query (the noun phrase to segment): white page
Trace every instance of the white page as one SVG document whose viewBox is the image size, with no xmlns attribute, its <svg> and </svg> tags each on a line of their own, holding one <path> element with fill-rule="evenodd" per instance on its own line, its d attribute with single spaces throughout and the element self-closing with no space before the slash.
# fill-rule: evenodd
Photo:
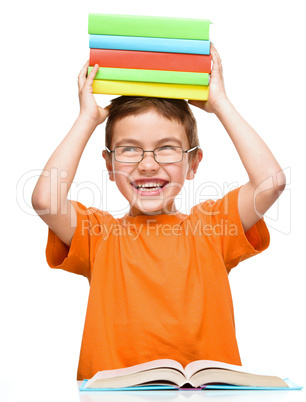
<svg viewBox="0 0 306 402">
<path fill-rule="evenodd" d="M 208 360 L 198 360 L 188 364 L 185 368 L 186 378 L 188 379 L 196 372 L 202 369 L 209 368 L 218 368 L 225 369 L 247 373 L 261 375 L 272 375 L 270 374 L 263 373 L 256 369 L 252 368 L 247 368 L 237 365 L 229 364 L 227 363 Z"/>
<path fill-rule="evenodd" d="M 104 370 L 97 373 L 92 379 L 95 379 L 96 375 L 100 379 L 104 379 L 109 378 L 126 375 L 133 374 L 139 372 L 157 368 L 166 367 L 173 368 L 178 370 L 184 374 L 184 369 L 182 365 L 178 362 L 174 360 L 170 359 L 159 359 L 123 368 L 110 370 Z"/>
</svg>

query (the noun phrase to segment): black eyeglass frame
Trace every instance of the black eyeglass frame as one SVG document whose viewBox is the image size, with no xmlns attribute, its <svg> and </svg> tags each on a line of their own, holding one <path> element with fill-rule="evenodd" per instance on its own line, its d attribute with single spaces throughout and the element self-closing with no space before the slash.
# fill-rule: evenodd
<svg viewBox="0 0 306 402">
<path fill-rule="evenodd" d="M 200 147 L 198 146 L 196 146 L 185 151 L 182 147 L 178 146 L 173 146 L 173 148 L 180 148 L 182 151 L 182 156 L 180 160 L 175 162 L 159 162 L 156 160 L 156 156 L 155 153 L 157 149 L 161 149 L 166 147 L 164 146 L 155 148 L 153 151 L 149 150 L 144 150 L 140 147 L 134 147 L 132 148 L 137 148 L 142 150 L 142 152 L 141 159 L 137 162 L 133 162 L 121 161 L 117 160 L 115 156 L 115 152 L 116 148 L 120 148 L 129 147 L 127 146 L 118 146 L 111 150 L 107 147 L 104 148 L 110 153 L 114 153 L 114 157 L 117 162 L 124 163 L 140 163 L 143 159 L 145 151 L 146 152 L 153 152 L 155 162 L 158 163 L 163 163 L 167 164 L 172 163 L 178 163 L 182 161 L 183 159 L 183 155 L 184 153 L 188 153 Z"/>
</svg>

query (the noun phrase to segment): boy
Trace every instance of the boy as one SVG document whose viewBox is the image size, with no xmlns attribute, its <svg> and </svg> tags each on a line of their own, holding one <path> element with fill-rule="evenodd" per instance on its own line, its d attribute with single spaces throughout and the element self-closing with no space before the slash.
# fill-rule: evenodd
<svg viewBox="0 0 306 402">
<path fill-rule="evenodd" d="M 175 199 L 186 179 L 193 180 L 202 157 L 197 135 L 196 122 L 185 100 L 121 97 L 113 100 L 111 105 L 105 108 L 98 107 L 92 94 L 92 83 L 98 68 L 97 64 L 86 79 L 87 63 L 79 74 L 80 115 L 70 131 L 48 161 L 44 171 L 57 168 L 57 180 L 52 183 L 48 172 L 39 178 L 32 197 L 33 207 L 49 227 L 46 255 L 49 266 L 86 276 L 91 284 L 77 376 L 78 380 L 91 377 L 99 370 L 121 368 L 157 359 L 168 358 L 177 360 L 184 366 L 193 360 L 206 359 L 241 365 L 235 333 L 234 316 L 228 274 L 239 262 L 265 250 L 269 244 L 269 233 L 262 216 L 277 199 L 285 187 L 285 176 L 270 150 L 253 129 L 243 119 L 229 102 L 224 89 L 221 60 L 213 45 L 211 49 L 213 64 L 208 102 L 192 101 L 188 102 L 217 116 L 226 129 L 236 148 L 249 177 L 249 182 L 216 201 L 209 200 L 194 206 L 188 216 L 176 210 Z M 67 195 L 83 150 L 94 129 L 108 117 L 103 155 L 110 177 L 130 204 L 130 212 L 119 219 L 95 208 L 87 208 L 79 202 L 67 200 Z"/>
</svg>

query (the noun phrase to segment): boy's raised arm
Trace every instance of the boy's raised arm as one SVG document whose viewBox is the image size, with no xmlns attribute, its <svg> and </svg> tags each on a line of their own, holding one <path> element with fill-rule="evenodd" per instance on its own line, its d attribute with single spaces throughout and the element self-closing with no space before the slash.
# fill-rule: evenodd
<svg viewBox="0 0 306 402">
<path fill-rule="evenodd" d="M 207 101 L 189 101 L 189 103 L 217 116 L 229 135 L 237 151 L 249 177 L 249 181 L 240 188 L 238 199 L 238 208 L 243 227 L 245 232 L 255 225 L 263 215 L 273 204 L 284 190 L 286 183 L 286 178 L 284 173 L 271 151 L 262 139 L 251 126 L 247 123 L 230 102 L 225 92 L 221 59 L 214 46 L 212 44 L 211 49 L 213 64 L 211 76 L 209 94 Z"/>
<path fill-rule="evenodd" d="M 99 67 L 96 64 L 86 79 L 87 70 L 89 63 L 87 62 L 82 69 L 79 75 L 78 80 L 80 107 L 80 113 L 73 126 L 66 136 L 53 153 L 47 163 L 37 182 L 32 195 L 32 206 L 41 218 L 54 232 L 64 243 L 70 246 L 75 230 L 77 222 L 77 218 L 76 213 L 71 203 L 66 199 L 72 182 L 75 176 L 78 165 L 82 154 L 89 139 L 97 126 L 106 120 L 108 113 L 108 107 L 104 108 L 97 106 L 96 102 L 93 95 L 92 84 Z"/>
</svg>

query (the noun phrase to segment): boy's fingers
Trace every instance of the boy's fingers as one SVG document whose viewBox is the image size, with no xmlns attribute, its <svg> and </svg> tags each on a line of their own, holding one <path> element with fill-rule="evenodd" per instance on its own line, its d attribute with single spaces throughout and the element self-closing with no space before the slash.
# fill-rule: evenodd
<svg viewBox="0 0 306 402">
<path fill-rule="evenodd" d="M 205 105 L 206 101 L 194 100 L 188 100 L 188 103 L 199 108 L 203 109 Z"/>
<path fill-rule="evenodd" d="M 89 64 L 89 59 L 84 65 L 79 74 L 78 79 L 78 84 L 80 90 L 83 86 L 86 80 L 86 76 Z"/>
<path fill-rule="evenodd" d="M 100 65 L 96 64 L 95 65 L 88 75 L 86 82 L 86 84 L 91 85 L 93 84 L 93 81 L 97 72 L 98 72 L 99 66 Z"/>
<path fill-rule="evenodd" d="M 213 68 L 216 72 L 218 70 L 222 72 L 222 64 L 221 59 L 216 49 L 212 44 L 211 47 L 211 53 L 213 64 Z"/>
<path fill-rule="evenodd" d="M 100 107 L 98 108 L 102 111 L 104 120 L 108 117 L 109 113 L 109 111 L 110 105 L 107 106 L 103 108 L 104 107 Z"/>
<path fill-rule="evenodd" d="M 218 54 L 214 46 L 212 44 L 211 47 L 211 55 L 213 59 L 214 62 L 217 62 L 218 60 Z"/>
<path fill-rule="evenodd" d="M 219 54 L 215 47 L 213 45 L 213 50 L 216 57 L 217 58 L 220 65 L 222 64 L 220 55 Z"/>
<path fill-rule="evenodd" d="M 111 106 L 110 104 L 108 105 L 104 108 L 106 114 L 106 118 L 109 114 L 109 110 Z"/>
</svg>

